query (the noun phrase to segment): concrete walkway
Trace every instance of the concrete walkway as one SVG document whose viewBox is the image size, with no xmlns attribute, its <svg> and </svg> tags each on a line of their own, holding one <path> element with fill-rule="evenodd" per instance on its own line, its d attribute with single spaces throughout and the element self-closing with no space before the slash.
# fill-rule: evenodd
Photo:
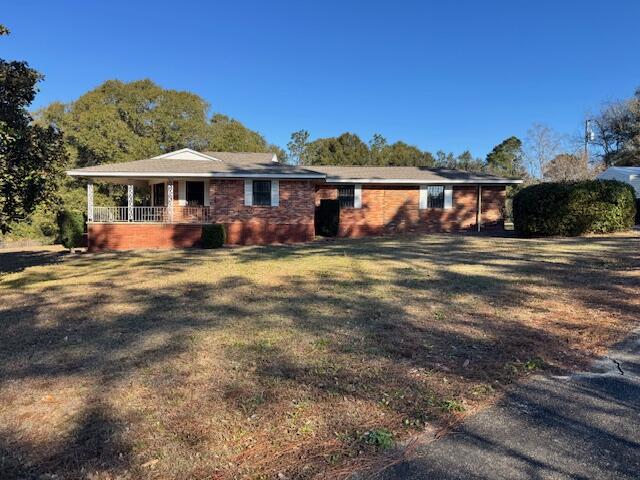
<svg viewBox="0 0 640 480">
<path fill-rule="evenodd" d="M 607 358 L 597 363 L 591 371 L 564 377 L 536 378 L 519 386 L 499 404 L 471 417 L 453 432 L 442 439 L 419 448 L 411 458 L 385 472 L 380 478 L 385 480 L 452 479 L 640 479 L 640 330 L 612 350 Z"/>
</svg>

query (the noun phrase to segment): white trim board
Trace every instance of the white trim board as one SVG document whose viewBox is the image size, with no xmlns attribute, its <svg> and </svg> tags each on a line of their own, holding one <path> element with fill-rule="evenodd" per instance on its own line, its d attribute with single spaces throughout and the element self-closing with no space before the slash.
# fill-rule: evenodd
<svg viewBox="0 0 640 480">
<path fill-rule="evenodd" d="M 199 160 L 212 161 L 222 162 L 219 159 L 212 157 L 188 148 L 184 148 L 182 149 L 166 153 L 152 158 L 157 159 L 167 159 L 190 160 Z"/>
<path fill-rule="evenodd" d="M 152 178 L 166 178 L 170 177 L 176 179 L 181 178 L 185 179 L 194 178 L 252 178 L 258 179 L 262 178 L 267 179 L 298 179 L 303 180 L 316 179 L 321 180 L 325 179 L 324 174 L 285 174 L 281 173 L 275 174 L 245 174 L 203 173 L 150 172 L 146 173 L 136 172 L 84 172 L 71 170 L 66 172 L 70 176 L 76 177 L 99 178 L 105 178 L 109 177 L 120 178 L 141 178 L 145 179 Z"/>
<path fill-rule="evenodd" d="M 430 180 L 408 179 L 367 179 L 357 178 L 345 179 L 327 178 L 326 183 L 329 184 L 341 184 L 345 183 L 356 184 L 389 184 L 412 185 L 469 185 L 476 185 L 480 184 L 485 185 L 495 185 L 518 184 L 523 183 L 523 180 L 513 180 L 509 179 L 501 180 L 490 179 L 484 180 Z"/>
</svg>

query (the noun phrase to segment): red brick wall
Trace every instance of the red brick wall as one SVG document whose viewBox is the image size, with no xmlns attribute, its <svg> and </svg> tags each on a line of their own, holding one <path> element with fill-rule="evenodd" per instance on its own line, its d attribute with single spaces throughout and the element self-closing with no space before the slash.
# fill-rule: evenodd
<svg viewBox="0 0 640 480">
<path fill-rule="evenodd" d="M 324 198 L 337 198 L 337 187 L 329 185 L 316 185 L 309 181 L 280 181 L 280 201 L 278 207 L 244 206 L 244 180 L 211 180 L 209 191 L 213 221 L 226 225 L 228 244 L 257 244 L 299 242 L 310 241 L 314 236 L 314 207 Z M 453 191 L 453 208 L 445 210 L 422 210 L 418 209 L 419 187 L 387 186 L 364 186 L 362 188 L 362 209 L 341 209 L 339 236 L 351 237 L 410 231 L 451 231 L 473 228 L 476 222 L 477 186 L 454 186 Z M 130 224 L 89 224 L 88 237 L 90 251 L 147 248 L 184 248 L 198 245 L 201 234 L 201 224 Z M 482 221 L 485 226 L 501 226 L 505 192 L 504 187 L 483 187 L 482 200 Z"/>
<path fill-rule="evenodd" d="M 88 228 L 88 251 L 95 252 L 109 250 L 156 249 L 184 248 L 196 246 L 200 243 L 202 226 L 195 224 L 139 224 L 135 223 L 109 224 L 89 223 Z"/>
<path fill-rule="evenodd" d="M 504 228 L 504 210 L 506 191 L 504 187 L 482 187 L 482 194 L 481 206 L 482 214 L 482 225 L 488 228 L 491 227 L 495 227 Z"/>
<path fill-rule="evenodd" d="M 275 207 L 244 205 L 244 180 L 224 180 L 211 180 L 209 192 L 213 221 L 227 225 L 227 244 L 252 244 L 302 242 L 314 239 L 314 197 L 315 187 L 311 181 L 279 181 L 279 206 Z"/>
<path fill-rule="evenodd" d="M 418 231 L 454 231 L 472 228 L 476 225 L 477 197 L 477 186 L 453 186 L 453 205 L 451 209 L 443 210 L 419 209 L 419 188 L 415 186 L 384 186 L 362 185 L 362 209 L 341 209 L 339 235 L 347 237 L 355 237 L 395 232 Z M 483 203 L 482 208 L 483 222 L 488 221 L 494 224 L 499 224 L 502 218 L 502 206 L 504 202 L 504 187 L 483 187 Z M 330 185 L 319 185 L 316 190 L 316 205 L 319 205 L 321 199 L 337 199 L 337 187 Z"/>
</svg>

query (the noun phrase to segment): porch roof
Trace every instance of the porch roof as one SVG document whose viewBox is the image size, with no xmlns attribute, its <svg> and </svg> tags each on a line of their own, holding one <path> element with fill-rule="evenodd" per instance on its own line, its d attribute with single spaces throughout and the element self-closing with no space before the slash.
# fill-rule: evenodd
<svg viewBox="0 0 640 480">
<path fill-rule="evenodd" d="M 324 179 L 326 174 L 298 166 L 279 163 L 274 154 L 266 153 L 203 152 L 200 159 L 192 155 L 174 156 L 161 156 L 141 160 L 119 163 L 103 164 L 71 170 L 67 172 L 70 176 L 95 178 L 114 177 L 139 178 L 196 177 L 291 178 L 310 179 Z"/>
</svg>

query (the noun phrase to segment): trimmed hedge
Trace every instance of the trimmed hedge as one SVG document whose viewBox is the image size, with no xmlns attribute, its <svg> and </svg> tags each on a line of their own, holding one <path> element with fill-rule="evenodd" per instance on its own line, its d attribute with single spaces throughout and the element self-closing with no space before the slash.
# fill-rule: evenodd
<svg viewBox="0 0 640 480">
<path fill-rule="evenodd" d="M 202 226 L 202 235 L 201 239 L 203 248 L 219 248 L 223 246 L 226 240 L 226 232 L 224 224 L 208 224 Z"/>
<path fill-rule="evenodd" d="M 83 246 L 83 237 L 85 226 L 85 219 L 83 213 L 74 210 L 64 209 L 57 214 L 57 222 L 59 230 L 59 239 L 65 248 L 71 249 Z"/>
<path fill-rule="evenodd" d="M 613 180 L 589 180 L 587 181 L 542 183 L 524 188 L 515 195 L 513 203 L 514 229 L 523 236 L 575 236 L 587 233 L 605 233 L 633 228 L 636 211 L 634 190 L 629 184 Z"/>
<path fill-rule="evenodd" d="M 315 210 L 315 234 L 327 237 L 334 237 L 338 236 L 339 226 L 340 210 L 339 201 L 331 199 L 323 199 Z"/>
</svg>

